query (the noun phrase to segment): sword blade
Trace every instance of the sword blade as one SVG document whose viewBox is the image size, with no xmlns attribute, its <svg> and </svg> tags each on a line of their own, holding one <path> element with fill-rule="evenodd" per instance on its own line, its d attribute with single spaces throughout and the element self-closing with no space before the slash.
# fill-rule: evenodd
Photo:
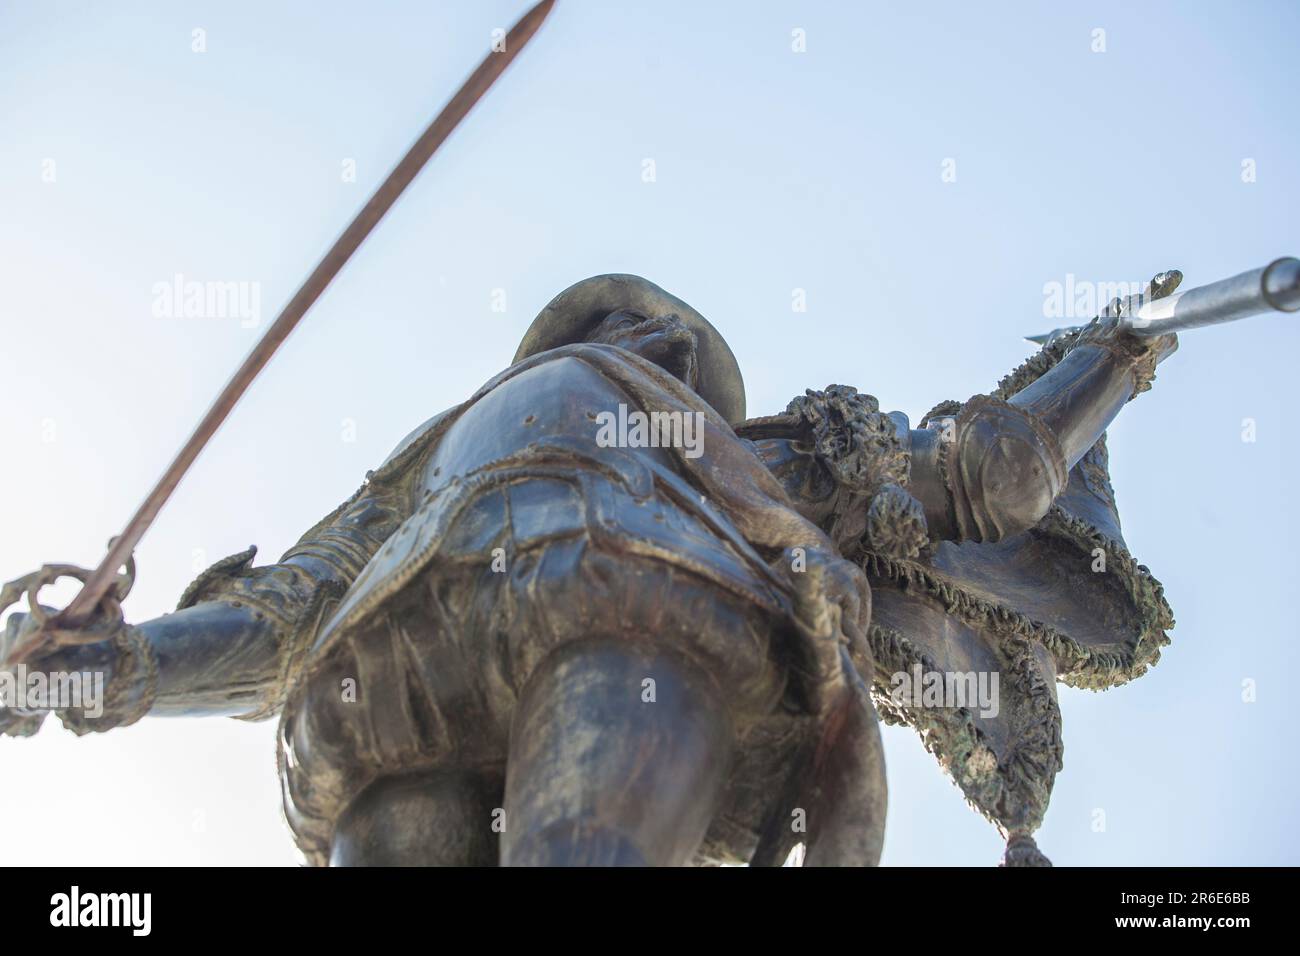
<svg viewBox="0 0 1300 956">
<path fill-rule="evenodd" d="M 506 35 L 503 51 L 489 53 L 389 174 L 292 297 L 226 385 L 175 458 L 68 607 L 50 623 L 73 625 L 86 621 L 112 585 L 117 574 L 194 461 L 266 364 L 321 294 L 453 130 L 460 123 L 533 36 L 553 6 L 555 0 L 543 0 L 530 9 Z"/>
</svg>

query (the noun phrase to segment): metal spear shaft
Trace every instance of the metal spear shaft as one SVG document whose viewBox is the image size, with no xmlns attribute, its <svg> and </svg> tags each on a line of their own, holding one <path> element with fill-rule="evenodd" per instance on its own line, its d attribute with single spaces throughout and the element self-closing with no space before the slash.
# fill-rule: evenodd
<svg viewBox="0 0 1300 956">
<path fill-rule="evenodd" d="M 1294 312 L 1300 309 L 1300 259 L 1285 256 L 1266 266 L 1206 285 L 1158 299 L 1147 300 L 1134 309 L 1126 308 L 1118 318 L 1118 325 L 1138 337 L 1153 337 L 1202 326 L 1225 323 L 1268 312 Z M 1073 327 L 1028 337 L 1029 341 L 1042 344 L 1082 327 Z"/>
</svg>

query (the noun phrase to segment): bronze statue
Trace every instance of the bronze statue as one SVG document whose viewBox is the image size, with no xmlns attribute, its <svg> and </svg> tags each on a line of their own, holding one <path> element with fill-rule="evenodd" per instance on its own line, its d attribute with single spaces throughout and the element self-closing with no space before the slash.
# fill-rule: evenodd
<svg viewBox="0 0 1300 956">
<path fill-rule="evenodd" d="M 29 613 L 11 613 L 0 646 L 0 733 L 33 735 L 50 708 L 19 706 L 17 672 L 103 676 L 103 699 L 53 710 L 78 735 L 127 725 L 150 713 L 280 718 L 279 763 L 287 820 L 312 864 L 552 865 L 746 862 L 779 866 L 802 843 L 807 864 L 875 864 L 880 856 L 887 793 L 877 719 L 913 724 L 970 801 L 1008 836 L 1007 865 L 1046 865 L 1034 842 L 1063 753 L 1054 682 L 1101 689 L 1133 679 L 1158 660 L 1173 620 L 1158 583 L 1126 551 L 1108 475 L 1104 430 L 1128 400 L 1148 388 L 1178 329 L 1271 309 L 1300 309 L 1300 264 L 1292 258 L 1176 297 L 1177 273 L 1158 274 L 1145 295 L 1114 303 L 1086 328 L 1060 331 L 989 394 L 938 405 L 916 427 L 846 385 L 804 393 L 777 416 L 747 420 L 742 375 L 722 335 L 690 306 L 643 279 L 619 274 L 588 279 L 559 294 L 534 320 L 510 366 L 466 401 L 417 427 L 347 501 L 313 528 L 275 564 L 254 567 L 255 547 L 216 563 L 186 590 L 175 613 L 132 626 L 122 620 L 134 544 L 244 389 L 440 143 L 538 27 L 552 3 L 544 0 L 525 16 L 412 147 L 277 318 L 95 572 L 51 565 L 0 590 L 0 612 L 26 594 Z M 62 612 L 40 606 L 40 587 L 69 573 L 86 586 Z"/>
<path fill-rule="evenodd" d="M 876 714 L 913 724 L 971 801 L 1009 836 L 1008 863 L 1045 863 L 1032 842 L 1062 757 L 1055 680 L 1098 689 L 1132 679 L 1157 660 L 1172 619 L 1157 582 L 1125 551 L 1107 473 L 1103 430 L 1129 399 L 1149 387 L 1157 363 L 1177 346 L 1172 334 L 1139 340 L 1111 315 L 1058 337 L 986 396 L 938 406 L 916 427 L 848 386 L 806 392 L 778 416 L 746 420 L 742 376 L 721 334 L 690 306 L 637 276 L 586 279 L 562 293 L 532 323 L 511 365 L 465 402 L 418 427 L 351 497 L 273 565 L 254 567 L 254 548 L 219 562 L 193 582 L 174 613 L 134 626 L 97 623 L 106 639 L 53 649 L 25 663 L 40 670 L 107 673 L 106 713 L 94 721 L 70 707 L 58 715 L 76 733 L 107 730 L 152 714 L 280 716 L 279 759 L 287 816 L 306 858 L 320 864 L 674 864 L 727 861 L 777 865 L 801 842 L 809 865 L 877 862 L 883 834 L 885 782 Z M 997 713 L 899 700 L 890 676 L 922 669 L 999 674 Z M 0 711 L 5 733 L 34 733 L 43 715 Z M 41 621 L 15 612 L 6 627 L 6 654 Z M 1152 298 L 1170 294 L 1180 277 L 1170 272 L 1153 280 Z"/>
</svg>

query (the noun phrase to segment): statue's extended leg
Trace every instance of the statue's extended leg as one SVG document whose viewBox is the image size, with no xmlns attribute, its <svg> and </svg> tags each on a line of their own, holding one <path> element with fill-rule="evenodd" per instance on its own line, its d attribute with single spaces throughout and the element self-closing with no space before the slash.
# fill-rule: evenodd
<svg viewBox="0 0 1300 956">
<path fill-rule="evenodd" d="M 530 677 L 515 715 L 508 758 L 502 864 L 507 865 L 680 865 L 688 862 L 710 823 L 727 770 L 733 742 L 732 725 L 720 693 L 708 676 L 687 661 L 651 645 L 611 640 L 574 643 L 547 658 Z"/>
<path fill-rule="evenodd" d="M 348 807 L 335 828 L 330 857 L 332 866 L 491 866 L 497 863 L 499 844 L 499 827 L 494 829 L 494 809 L 501 806 L 501 777 L 497 774 L 443 770 L 380 778 L 364 789 Z"/>
</svg>

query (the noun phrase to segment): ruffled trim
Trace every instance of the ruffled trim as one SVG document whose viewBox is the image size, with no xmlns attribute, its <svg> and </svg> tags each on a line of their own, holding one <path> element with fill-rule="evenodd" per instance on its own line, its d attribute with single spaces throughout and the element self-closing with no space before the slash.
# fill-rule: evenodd
<svg viewBox="0 0 1300 956">
<path fill-rule="evenodd" d="M 859 560 L 869 576 L 895 582 L 910 589 L 920 589 L 943 604 L 945 609 L 979 630 L 989 631 L 1001 639 L 1025 638 L 1045 646 L 1055 658 L 1059 680 L 1070 686 L 1100 690 L 1123 684 L 1141 675 L 1159 660 L 1161 648 L 1170 642 L 1165 631 L 1174 625 L 1173 613 L 1164 598 L 1162 585 L 1125 548 L 1055 505 L 1033 533 L 1048 535 L 1090 555 L 1098 548 L 1104 553 L 1107 570 L 1119 581 L 1138 615 L 1138 636 L 1132 649 L 1117 651 L 1089 648 L 1052 626 L 1033 619 L 1017 609 L 978 596 L 927 564 L 866 552 Z"/>
<path fill-rule="evenodd" d="M 898 631 L 873 623 L 868 632 L 875 663 L 873 695 L 881 719 L 888 724 L 913 726 L 926 748 L 963 793 L 968 803 L 1007 835 L 1015 831 L 1031 832 L 1040 825 L 1047 809 L 1054 777 L 1064 764 L 1060 712 L 1049 683 L 1035 660 L 1032 646 L 1023 638 L 1007 636 L 998 643 L 999 658 L 1005 659 L 1001 673 L 1010 680 L 1004 690 L 1007 702 L 1017 708 L 1016 733 L 1009 753 L 999 760 L 969 708 L 912 708 L 896 706 L 889 692 L 890 675 L 920 665 L 924 671 L 940 671 L 940 666 Z"/>
</svg>

